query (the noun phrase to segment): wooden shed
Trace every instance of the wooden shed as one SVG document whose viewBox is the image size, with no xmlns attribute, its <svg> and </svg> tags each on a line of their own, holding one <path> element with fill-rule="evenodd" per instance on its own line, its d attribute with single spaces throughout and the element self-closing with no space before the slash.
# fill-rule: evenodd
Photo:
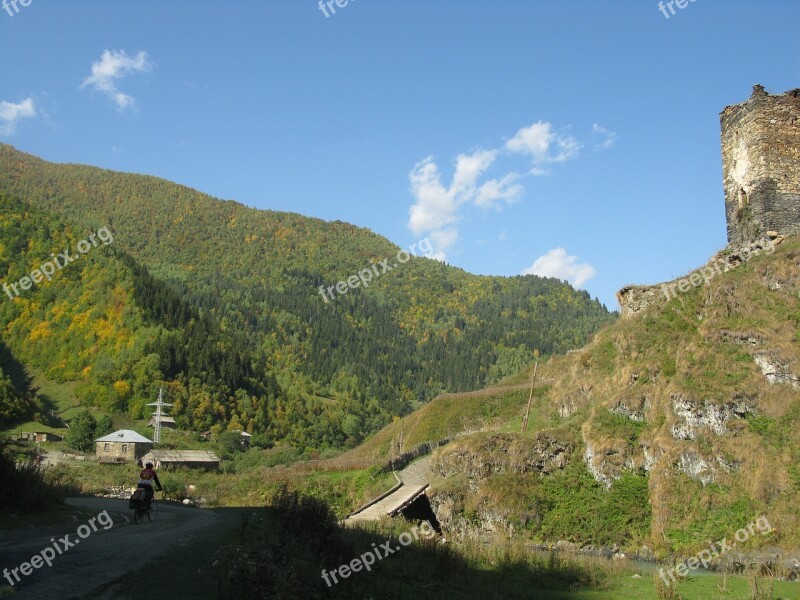
<svg viewBox="0 0 800 600">
<path fill-rule="evenodd" d="M 143 463 L 152 462 L 156 468 L 165 468 L 167 469 L 182 466 L 193 468 L 200 468 L 216 470 L 219 468 L 220 460 L 218 456 L 214 453 L 209 451 L 195 450 L 152 450 L 143 457 Z"/>
</svg>

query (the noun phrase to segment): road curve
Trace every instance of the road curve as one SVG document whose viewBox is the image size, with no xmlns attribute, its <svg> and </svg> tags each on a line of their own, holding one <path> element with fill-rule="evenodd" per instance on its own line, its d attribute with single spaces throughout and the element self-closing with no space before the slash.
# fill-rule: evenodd
<svg viewBox="0 0 800 600">
<path fill-rule="evenodd" d="M 214 511 L 185 507 L 172 503 L 160 502 L 157 520 L 136 525 L 126 500 L 87 497 L 69 499 L 68 503 L 85 511 L 86 515 L 73 522 L 31 530 L 0 532 L 0 569 L 7 569 L 0 574 L 0 591 L 13 580 L 14 599 L 63 600 L 79 598 L 170 551 L 173 547 L 190 543 L 195 535 L 206 531 L 217 523 L 219 517 Z M 52 566 L 43 564 L 25 576 L 18 570 L 19 582 L 11 571 L 54 544 L 62 551 L 51 560 Z M 95 516 L 96 531 L 92 531 L 88 521 Z"/>
</svg>

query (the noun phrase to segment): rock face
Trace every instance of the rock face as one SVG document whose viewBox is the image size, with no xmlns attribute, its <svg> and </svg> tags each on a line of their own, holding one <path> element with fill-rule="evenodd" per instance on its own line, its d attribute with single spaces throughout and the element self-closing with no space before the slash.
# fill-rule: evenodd
<svg viewBox="0 0 800 600">
<path fill-rule="evenodd" d="M 431 506 L 442 528 L 450 535 L 460 538 L 477 538 L 502 534 L 507 535 L 513 532 L 508 509 L 482 504 L 467 517 L 463 506 L 465 495 L 478 493 L 483 482 L 494 475 L 511 472 L 523 474 L 528 473 L 549 474 L 565 466 L 575 446 L 570 442 L 566 442 L 541 431 L 534 439 L 506 433 L 476 434 L 444 447 L 433 454 L 430 471 L 444 480 L 443 485 L 434 484 L 429 496 Z M 448 491 L 448 481 L 463 481 L 463 485 Z M 523 516 L 523 523 L 529 517 Z"/>
<path fill-rule="evenodd" d="M 565 466 L 569 455 L 573 449 L 572 444 L 563 442 L 545 433 L 539 433 L 532 444 L 530 439 L 511 434 L 496 433 L 488 435 L 480 435 L 465 439 L 464 443 L 448 445 L 434 455 L 431 465 L 432 472 L 444 478 L 459 474 L 466 475 L 472 486 L 476 486 L 488 477 L 508 471 L 519 473 L 549 473 Z"/>
<path fill-rule="evenodd" d="M 723 404 L 718 404 L 707 401 L 700 401 L 691 399 L 681 394 L 671 394 L 673 411 L 678 421 L 672 427 L 672 434 L 675 439 L 682 440 L 694 440 L 699 429 L 707 428 L 717 435 L 725 435 L 729 433 L 727 423 L 732 419 L 740 419 L 756 412 L 753 404 L 744 398 L 735 399 Z"/>
<path fill-rule="evenodd" d="M 795 389 L 800 389 L 800 378 L 795 374 L 791 372 L 789 365 L 784 363 L 779 359 L 770 355 L 766 352 L 757 353 L 753 358 L 766 378 L 770 385 L 779 384 L 789 385 Z"/>
<path fill-rule="evenodd" d="M 590 441 L 585 441 L 584 459 L 587 469 L 591 474 L 595 480 L 604 485 L 609 490 L 614 480 L 620 477 L 622 470 L 618 461 L 609 461 L 607 457 L 614 456 L 618 453 L 611 448 L 603 452 L 598 452 Z"/>
<path fill-rule="evenodd" d="M 635 398 L 621 397 L 617 399 L 614 405 L 610 409 L 611 412 L 627 418 L 636 422 L 644 422 L 646 413 L 650 405 L 648 398 L 644 396 Z"/>
</svg>

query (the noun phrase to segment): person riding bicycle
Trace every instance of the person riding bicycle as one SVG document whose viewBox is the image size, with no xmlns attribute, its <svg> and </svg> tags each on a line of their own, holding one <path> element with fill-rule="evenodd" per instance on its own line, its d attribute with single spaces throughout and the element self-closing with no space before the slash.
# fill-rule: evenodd
<svg viewBox="0 0 800 600">
<path fill-rule="evenodd" d="M 156 491 L 162 491 L 162 487 L 151 462 L 147 462 L 144 469 L 140 472 L 140 476 L 137 487 L 144 489 L 144 500 L 145 506 L 149 506 L 154 495 L 153 482 L 158 486 Z"/>
</svg>

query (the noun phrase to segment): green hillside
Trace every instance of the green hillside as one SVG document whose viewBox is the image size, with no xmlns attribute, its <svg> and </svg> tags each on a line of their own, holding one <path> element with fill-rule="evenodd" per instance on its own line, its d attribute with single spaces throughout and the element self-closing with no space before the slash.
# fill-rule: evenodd
<svg viewBox="0 0 800 600">
<path fill-rule="evenodd" d="M 5 249 L 0 270 L 4 282 L 16 282 L 40 262 L 104 228 L 114 238 L 53 278 L 3 305 L 3 339 L 22 362 L 43 370 L 52 381 L 75 381 L 79 401 L 141 415 L 156 383 L 165 381 L 178 423 L 187 429 L 242 428 L 305 447 L 352 446 L 399 415 L 406 414 L 439 393 L 475 390 L 520 369 L 536 355 L 549 356 L 581 345 L 597 328 L 616 319 L 598 301 L 560 281 L 530 276 L 505 278 L 476 276 L 429 259 L 413 257 L 362 287 L 325 302 L 318 291 L 386 260 L 394 261 L 400 249 L 374 233 L 340 222 L 330 223 L 289 213 L 255 210 L 149 176 L 116 173 L 86 166 L 51 164 L 0 144 L 0 191 L 3 204 L 18 215 L 7 222 L 0 241 Z M 53 295 L 74 295 L 52 311 Z M 87 267 L 103 264 L 95 274 Z M 49 238 L 62 230 L 70 235 Z"/>
<path fill-rule="evenodd" d="M 98 407 L 108 412 L 127 411 L 139 419 L 150 413 L 144 404 L 151 400 L 160 383 L 166 378 L 175 401 L 184 403 L 195 412 L 194 420 L 208 426 L 229 418 L 228 407 L 239 401 L 261 402 L 264 409 L 249 416 L 266 430 L 267 408 L 282 394 L 273 377 L 252 372 L 253 357 L 236 348 L 230 336 L 222 332 L 218 324 L 185 301 L 175 289 L 149 275 L 134 259 L 113 247 L 110 237 L 69 264 L 56 258 L 64 248 L 76 248 L 85 234 L 54 216 L 4 196 L 0 200 L 0 269 L 4 274 L 4 297 L 0 305 L 0 321 L 3 335 L 2 360 L 4 394 L 21 399 L 4 405 L 3 424 L 33 419 L 45 424 L 70 417 L 53 410 L 67 399 L 59 397 L 66 387 L 84 404 Z M 40 379 L 74 384 L 35 390 L 33 385 L 33 374 L 40 373 Z M 23 282 L 35 272 L 54 271 L 47 277 L 41 276 L 38 283 Z"/>
<path fill-rule="evenodd" d="M 750 535 L 740 551 L 753 552 L 765 547 L 800 548 L 800 318 L 800 238 L 787 237 L 772 255 L 761 255 L 668 302 L 657 303 L 640 314 L 604 327 L 583 349 L 539 363 L 529 431 L 520 434 L 519 423 L 527 403 L 530 369 L 506 379 L 503 386 L 465 394 L 445 395 L 386 428 L 341 458 L 394 457 L 420 444 L 471 431 L 434 451 L 431 502 L 451 535 L 495 529 L 506 534 L 513 532 L 541 541 L 564 540 L 580 544 L 617 545 L 637 551 L 643 544 L 662 556 L 675 550 L 687 556 L 707 546 L 707 540 L 731 539 L 738 530 L 762 518 L 772 526 L 768 535 Z"/>
</svg>

